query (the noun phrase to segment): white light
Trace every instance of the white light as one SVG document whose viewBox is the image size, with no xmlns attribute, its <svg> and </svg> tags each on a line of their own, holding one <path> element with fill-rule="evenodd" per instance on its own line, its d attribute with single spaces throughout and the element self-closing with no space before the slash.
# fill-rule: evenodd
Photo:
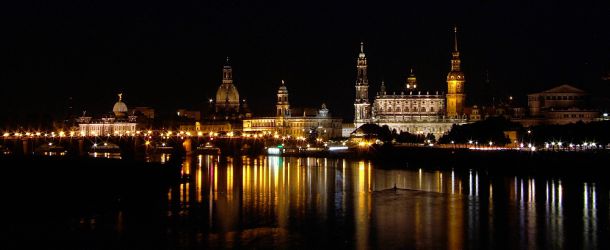
<svg viewBox="0 0 610 250">
<path fill-rule="evenodd" d="M 271 154 L 276 155 L 281 153 L 280 149 L 278 148 L 268 148 L 267 150 L 268 154 Z"/>
<path fill-rule="evenodd" d="M 96 142 L 95 144 L 94 142 L 93 147 L 97 147 L 98 146 Z"/>
<path fill-rule="evenodd" d="M 330 146 L 332 147 L 327 148 L 331 151 L 346 150 L 349 148 L 346 146 Z"/>
</svg>

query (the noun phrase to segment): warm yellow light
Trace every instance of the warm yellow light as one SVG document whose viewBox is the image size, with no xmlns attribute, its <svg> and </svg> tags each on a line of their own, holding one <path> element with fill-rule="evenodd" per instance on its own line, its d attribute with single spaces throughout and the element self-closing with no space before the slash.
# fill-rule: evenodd
<svg viewBox="0 0 610 250">
<path fill-rule="evenodd" d="M 64 131 L 60 131 L 59 134 L 60 138 L 61 137 L 65 136 L 65 132 Z"/>
<path fill-rule="evenodd" d="M 198 132 L 197 133 L 198 136 L 202 136 L 203 134 L 204 133 L 200 131 Z"/>
<path fill-rule="evenodd" d="M 10 136 L 10 134 L 8 133 L 4 133 L 3 136 L 6 137 Z"/>
<path fill-rule="evenodd" d="M 145 141 L 145 145 L 150 145 L 150 141 Z"/>
</svg>

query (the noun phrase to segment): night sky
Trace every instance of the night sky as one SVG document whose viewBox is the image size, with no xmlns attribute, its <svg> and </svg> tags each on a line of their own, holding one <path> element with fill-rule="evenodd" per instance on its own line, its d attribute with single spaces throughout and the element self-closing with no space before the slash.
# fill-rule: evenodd
<svg viewBox="0 0 610 250">
<path fill-rule="evenodd" d="M 220 85 L 225 58 L 229 56 L 233 65 L 235 82 L 242 98 L 247 99 L 256 116 L 274 113 L 275 95 L 281 79 L 286 81 L 292 106 L 318 106 L 324 101 L 333 114 L 352 119 L 356 59 L 361 39 L 366 43 L 371 95 L 377 91 L 382 79 L 390 91 L 400 91 L 411 67 L 415 69 L 421 89 L 446 91 L 445 77 L 449 69 L 453 25 L 458 25 L 462 65 L 466 77 L 467 103 L 472 104 L 489 104 L 493 98 L 511 95 L 524 102 L 526 93 L 543 90 L 565 82 L 608 98 L 610 82 L 600 78 L 610 71 L 610 1 L 467 1 L 450 1 L 372 1 L 361 3 L 353 1 L 342 3 L 308 1 L 275 3 L 258 1 L 72 1 L 5 1 L 0 8 L 0 87 L 0 113 L 42 113 L 57 114 L 64 111 L 67 98 L 74 97 L 75 111 L 97 113 L 110 111 L 119 91 L 123 91 L 125 102 L 130 106 L 151 106 L 160 111 L 173 111 L 178 108 L 201 109 Z"/>
</svg>

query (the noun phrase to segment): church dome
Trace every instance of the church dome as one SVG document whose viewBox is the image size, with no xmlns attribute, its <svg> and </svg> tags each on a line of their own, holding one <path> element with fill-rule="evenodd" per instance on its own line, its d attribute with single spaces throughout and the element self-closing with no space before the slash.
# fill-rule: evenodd
<svg viewBox="0 0 610 250">
<path fill-rule="evenodd" d="M 113 112 L 115 115 L 116 116 L 125 116 L 128 111 L 127 105 L 123 102 L 122 101 L 122 94 L 119 94 L 119 100 L 114 104 L 113 108 Z"/>
<path fill-rule="evenodd" d="M 240 100 L 239 98 L 239 94 L 236 88 L 233 84 L 225 83 L 223 83 L 218 89 L 216 95 L 216 105 L 221 107 L 230 108 L 234 108 L 239 107 Z M 228 104 L 230 106 L 226 107 L 224 107 Z"/>
<path fill-rule="evenodd" d="M 450 71 L 447 77 L 447 80 L 464 80 L 464 74 L 460 71 Z"/>
</svg>

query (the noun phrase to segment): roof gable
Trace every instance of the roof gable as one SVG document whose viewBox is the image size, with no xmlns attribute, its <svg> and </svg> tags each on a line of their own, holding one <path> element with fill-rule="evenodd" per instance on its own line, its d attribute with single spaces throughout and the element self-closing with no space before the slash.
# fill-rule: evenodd
<svg viewBox="0 0 610 250">
<path fill-rule="evenodd" d="M 585 91 L 572 86 L 567 84 L 564 84 L 559 86 L 542 92 L 543 93 L 586 93 Z"/>
</svg>

